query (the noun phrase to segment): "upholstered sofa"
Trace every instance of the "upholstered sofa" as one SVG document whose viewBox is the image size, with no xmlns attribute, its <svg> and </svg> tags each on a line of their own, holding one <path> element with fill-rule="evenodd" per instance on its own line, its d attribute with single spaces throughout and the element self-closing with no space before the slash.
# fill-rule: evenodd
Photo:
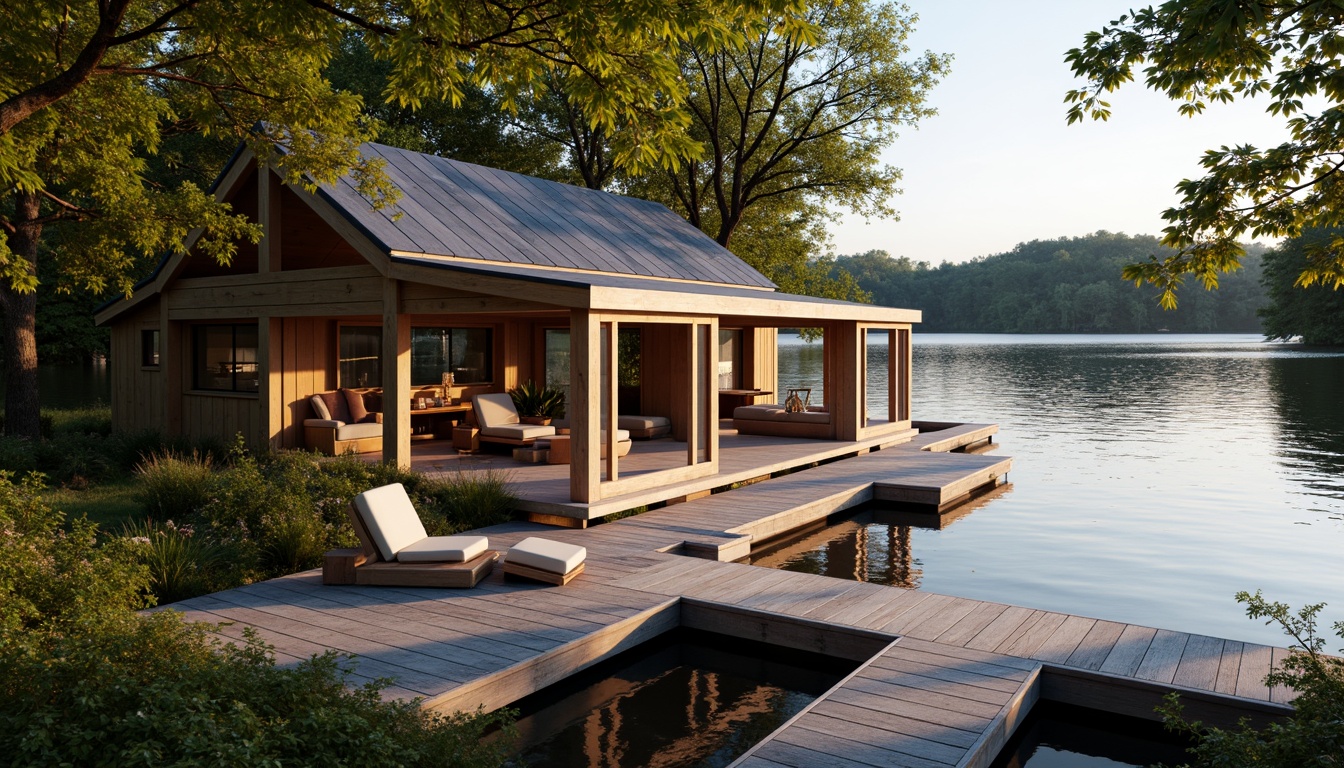
<svg viewBox="0 0 1344 768">
<path fill-rule="evenodd" d="M 382 450 L 382 413 L 369 410 L 366 393 L 354 390 L 342 389 L 335 391 L 315 394 L 308 400 L 315 416 L 304 420 L 304 432 L 305 444 L 308 448 L 332 455 L 338 455 L 351 451 L 358 452 Z M 380 402 L 374 405 L 380 408 Z"/>
<path fill-rule="evenodd" d="M 759 404 L 736 407 L 733 412 L 733 426 L 741 434 L 820 439 L 830 439 L 833 435 L 830 417 L 824 406 L 811 406 L 805 411 L 790 413 L 780 404 Z"/>
</svg>

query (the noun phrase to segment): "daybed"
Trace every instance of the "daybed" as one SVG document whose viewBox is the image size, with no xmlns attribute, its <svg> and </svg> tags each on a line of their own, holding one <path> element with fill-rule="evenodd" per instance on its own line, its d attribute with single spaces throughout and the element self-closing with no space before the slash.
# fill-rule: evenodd
<svg viewBox="0 0 1344 768">
<path fill-rule="evenodd" d="M 474 586 L 492 569 L 499 553 L 489 550 L 487 537 L 474 535 L 429 537 L 402 484 L 395 483 L 367 491 L 356 496 L 347 510 L 362 547 L 351 550 L 333 550 L 325 555 L 323 578 L 325 584 L 383 585 L 468 588 Z"/>
<path fill-rule="evenodd" d="M 628 432 L 631 438 L 643 440 L 659 438 L 671 434 L 672 430 L 671 422 L 668 418 L 659 416 L 617 416 L 618 430 Z"/>
<path fill-rule="evenodd" d="M 833 435 L 829 413 L 824 410 L 824 406 L 811 406 L 805 411 L 789 413 L 782 404 L 761 404 L 736 407 L 733 412 L 733 426 L 741 434 L 820 439 L 830 439 Z"/>
<path fill-rule="evenodd" d="M 522 423 L 511 397 L 506 393 L 477 394 L 472 400 L 475 417 L 479 428 L 479 440 L 483 443 L 487 442 L 517 446 L 532 446 L 538 438 L 546 438 L 556 434 L 556 427 Z"/>
</svg>

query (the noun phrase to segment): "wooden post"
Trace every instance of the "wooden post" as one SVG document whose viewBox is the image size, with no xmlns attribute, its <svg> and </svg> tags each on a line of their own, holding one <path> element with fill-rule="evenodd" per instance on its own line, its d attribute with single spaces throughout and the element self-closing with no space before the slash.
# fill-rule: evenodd
<svg viewBox="0 0 1344 768">
<path fill-rule="evenodd" d="M 858 439 L 862 423 L 862 397 L 860 393 L 862 374 L 860 357 L 862 346 L 859 335 L 862 331 L 856 322 L 844 322 L 834 326 L 835 343 L 834 368 L 836 379 L 833 389 L 835 404 L 830 410 L 834 427 L 836 440 L 853 441 Z"/>
<path fill-rule="evenodd" d="M 895 329 L 889 329 L 888 334 L 888 421 L 892 423 L 902 421 L 901 394 L 904 389 L 898 377 L 903 376 L 905 366 L 901 364 L 899 360 L 901 350 L 899 332 Z"/>
<path fill-rule="evenodd" d="M 258 417 L 258 436 L 254 443 L 259 448 L 267 446 L 277 450 L 283 447 L 284 411 L 284 401 L 282 385 L 283 373 L 283 318 L 260 316 L 258 320 L 258 348 L 257 352 L 259 381 L 258 403 L 260 411 Z"/>
<path fill-rule="evenodd" d="M 701 426 L 700 409 L 700 391 L 698 370 L 700 359 L 699 349 L 700 339 L 696 324 L 692 321 L 689 325 L 688 342 L 687 346 L 688 352 L 686 389 L 687 415 L 687 465 L 695 465 L 698 461 L 698 449 Z"/>
<path fill-rule="evenodd" d="M 400 312 L 400 282 L 394 279 L 386 279 L 384 283 L 382 340 L 383 436 L 383 462 L 405 468 L 411 467 L 410 377 L 410 318 Z"/>
<path fill-rule="evenodd" d="M 899 420 L 906 421 L 912 419 L 912 377 L 913 371 L 912 348 L 912 332 L 910 328 L 903 328 L 896 333 L 899 339 L 901 373 L 899 377 L 901 388 L 898 404 L 900 413 Z"/>
<path fill-rule="evenodd" d="M 169 320 L 168 296 L 161 294 L 159 298 L 160 310 L 160 346 L 161 372 L 164 384 L 164 431 L 167 436 L 174 437 L 182 435 L 183 427 L 183 402 L 185 367 L 183 357 L 187 352 L 184 347 L 182 323 Z"/>
<path fill-rule="evenodd" d="M 702 406 L 706 412 L 705 418 L 707 433 L 705 460 L 710 463 L 717 464 L 719 440 L 719 420 L 717 391 L 718 371 L 718 332 L 719 328 L 718 317 L 710 318 L 707 328 L 708 343 L 707 344 L 704 379 L 705 402 Z"/>
<path fill-rule="evenodd" d="M 264 273 L 281 271 L 281 182 L 274 171 L 258 164 L 258 222 L 262 228 L 262 238 L 258 245 L 258 271 Z"/>
<path fill-rule="evenodd" d="M 567 409 L 571 428 L 571 454 L 570 473 L 571 501 L 590 502 L 601 499 L 600 430 L 600 325 L 599 316 L 585 309 L 573 309 L 571 313 L 570 339 L 571 343 L 571 375 L 570 398 Z"/>
<path fill-rule="evenodd" d="M 603 427 L 606 431 L 607 481 L 614 481 L 618 479 L 617 433 L 619 396 L 619 361 L 619 323 L 614 320 L 607 324 L 608 354 L 605 363 L 608 379 L 608 387 L 604 394 L 607 399 L 607 414 Z"/>
</svg>

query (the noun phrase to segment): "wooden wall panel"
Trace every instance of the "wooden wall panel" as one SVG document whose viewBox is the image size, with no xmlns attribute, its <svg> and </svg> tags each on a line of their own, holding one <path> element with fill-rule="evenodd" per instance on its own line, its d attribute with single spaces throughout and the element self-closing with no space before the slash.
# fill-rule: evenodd
<svg viewBox="0 0 1344 768">
<path fill-rule="evenodd" d="M 643 324 L 641 380 L 642 415 L 667 417 L 671 421 L 674 440 L 683 441 L 687 438 L 688 417 L 685 390 L 689 375 L 688 369 L 690 341 L 690 326 L 658 323 Z"/>
<path fill-rule="evenodd" d="M 183 397 L 183 431 L 186 436 L 196 439 L 207 437 L 216 437 L 230 443 L 236 434 L 243 433 L 249 447 L 253 447 L 259 432 L 259 418 L 260 408 L 258 398 L 245 396 L 187 393 Z"/>
<path fill-rule="evenodd" d="M 162 369 L 142 367 L 141 334 L 143 330 L 158 330 L 160 322 L 159 303 L 153 299 L 120 320 L 111 329 L 110 350 L 112 415 L 114 429 L 132 431 L 149 429 L 162 430 L 164 422 L 164 383 Z"/>
</svg>

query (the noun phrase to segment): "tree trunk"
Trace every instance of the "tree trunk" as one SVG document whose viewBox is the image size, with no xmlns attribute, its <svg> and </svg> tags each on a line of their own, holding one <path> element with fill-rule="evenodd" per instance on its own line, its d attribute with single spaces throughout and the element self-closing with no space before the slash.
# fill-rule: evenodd
<svg viewBox="0 0 1344 768">
<path fill-rule="evenodd" d="M 37 376 L 37 354 L 35 336 L 36 291 L 18 292 L 7 282 L 0 285 L 0 307 L 3 311 L 3 340 L 5 359 L 5 409 L 4 434 L 40 439 L 39 400 Z M 16 258 L 25 259 L 29 273 L 35 273 L 42 226 L 38 221 L 40 213 L 40 198 L 32 193 L 16 194 L 15 215 L 12 221 L 16 229 L 8 237 L 8 243 Z"/>
</svg>

